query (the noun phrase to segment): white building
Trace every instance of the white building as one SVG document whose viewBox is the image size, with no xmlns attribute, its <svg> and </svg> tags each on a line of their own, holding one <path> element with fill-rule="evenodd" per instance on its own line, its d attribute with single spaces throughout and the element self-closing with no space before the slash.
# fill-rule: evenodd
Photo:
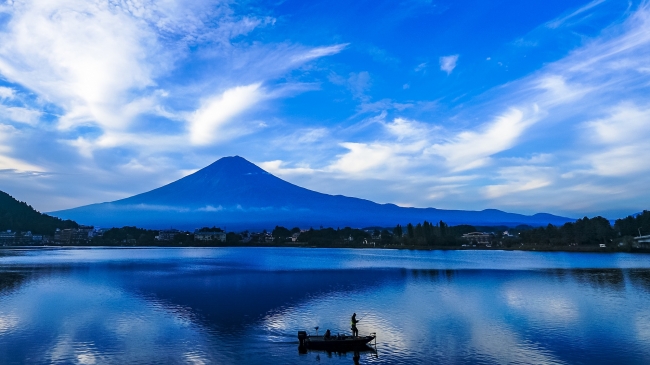
<svg viewBox="0 0 650 365">
<path fill-rule="evenodd" d="M 473 232 L 471 233 L 463 234 L 462 237 L 471 243 L 486 244 L 490 243 L 493 237 L 491 234 L 482 232 Z"/>
<path fill-rule="evenodd" d="M 215 241 L 226 242 L 226 233 L 224 232 L 195 232 L 194 235 L 194 240 L 197 241 Z"/>
<path fill-rule="evenodd" d="M 650 248 L 650 235 L 645 235 L 647 236 L 643 236 L 635 237 L 634 239 L 635 241 L 634 246 L 641 248 Z"/>
</svg>

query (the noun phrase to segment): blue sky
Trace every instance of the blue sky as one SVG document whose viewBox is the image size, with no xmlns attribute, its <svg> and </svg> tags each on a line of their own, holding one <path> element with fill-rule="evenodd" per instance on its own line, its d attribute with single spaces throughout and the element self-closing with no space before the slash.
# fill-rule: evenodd
<svg viewBox="0 0 650 365">
<path fill-rule="evenodd" d="M 573 217 L 600 215 L 615 218 L 650 208 L 650 5 L 644 1 L 377 1 L 233 1 L 63 0 L 31 1 L 0 2 L 0 188 L 44 212 L 119 199 L 169 183 L 224 156 L 240 155 L 292 183 L 319 191 L 408 206 L 479 210 L 489 208 L 524 213 L 549 212 Z"/>
</svg>

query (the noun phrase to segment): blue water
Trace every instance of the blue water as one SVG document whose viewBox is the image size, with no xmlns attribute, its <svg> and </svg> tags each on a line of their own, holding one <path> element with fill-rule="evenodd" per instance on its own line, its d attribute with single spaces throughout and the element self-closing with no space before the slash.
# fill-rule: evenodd
<svg viewBox="0 0 650 365">
<path fill-rule="evenodd" d="M 399 363 L 512 364 L 650 364 L 650 255 L 472 251 L 421 251 L 270 248 L 120 249 L 0 249 L 0 364 L 174 364 L 394 364 Z M 360 334 L 377 333 L 376 351 L 355 353 L 299 352 L 296 335 L 299 330 L 349 332 L 349 315 L 358 313 Z"/>
</svg>

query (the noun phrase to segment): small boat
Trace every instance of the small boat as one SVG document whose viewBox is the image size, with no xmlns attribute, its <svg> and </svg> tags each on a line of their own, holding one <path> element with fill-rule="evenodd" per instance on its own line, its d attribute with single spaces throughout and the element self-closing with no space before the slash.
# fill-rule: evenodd
<svg viewBox="0 0 650 365">
<path fill-rule="evenodd" d="M 348 336 L 344 335 L 330 336 L 329 338 L 325 338 L 325 336 L 314 336 L 308 335 L 306 331 L 298 331 L 298 337 L 300 346 L 311 349 L 325 350 L 330 351 L 343 351 L 348 350 L 363 349 L 367 348 L 368 343 L 376 338 L 376 334 L 371 334 L 367 336 Z"/>
</svg>

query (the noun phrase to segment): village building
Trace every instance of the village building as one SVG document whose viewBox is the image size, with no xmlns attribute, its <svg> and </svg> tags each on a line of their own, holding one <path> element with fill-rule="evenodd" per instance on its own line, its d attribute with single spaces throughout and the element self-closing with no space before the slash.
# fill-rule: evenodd
<svg viewBox="0 0 650 365">
<path fill-rule="evenodd" d="M 170 241 L 174 240 L 174 237 L 180 232 L 176 229 L 171 229 L 167 230 L 160 230 L 158 236 L 155 237 L 156 240 L 161 241 Z"/>
<path fill-rule="evenodd" d="M 6 230 L 8 231 L 4 231 L 0 232 L 0 245 L 10 245 L 14 244 L 15 241 L 17 236 L 17 233 L 10 230 Z"/>
<path fill-rule="evenodd" d="M 464 234 L 463 233 L 462 238 L 467 240 L 469 243 L 478 244 L 490 244 L 494 237 L 493 235 L 489 233 L 479 232 L 472 232 L 470 233 Z"/>
<path fill-rule="evenodd" d="M 650 235 L 648 235 L 644 236 L 634 237 L 634 246 L 638 248 L 650 248 Z"/>
<path fill-rule="evenodd" d="M 213 242 L 217 241 L 222 242 L 226 242 L 226 233 L 222 231 L 223 232 L 203 232 L 195 231 L 194 236 L 194 240 L 197 241 L 204 241 Z"/>
</svg>

